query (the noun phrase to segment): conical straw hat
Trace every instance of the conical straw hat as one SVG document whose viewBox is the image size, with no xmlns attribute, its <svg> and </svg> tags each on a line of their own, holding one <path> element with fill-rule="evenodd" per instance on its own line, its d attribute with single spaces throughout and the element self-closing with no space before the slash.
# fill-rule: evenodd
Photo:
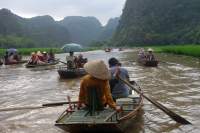
<svg viewBox="0 0 200 133">
<path fill-rule="evenodd" d="M 153 53 L 153 49 L 149 48 L 148 49 L 147 51 L 152 51 Z"/>
<path fill-rule="evenodd" d="M 106 80 L 110 79 L 111 75 L 110 77 L 110 73 L 108 69 L 108 68 L 104 62 L 105 61 L 99 60 L 94 60 L 96 61 L 91 61 L 87 63 L 84 65 L 84 69 L 85 69 L 87 73 L 94 77 L 98 79 L 105 80 Z"/>
</svg>

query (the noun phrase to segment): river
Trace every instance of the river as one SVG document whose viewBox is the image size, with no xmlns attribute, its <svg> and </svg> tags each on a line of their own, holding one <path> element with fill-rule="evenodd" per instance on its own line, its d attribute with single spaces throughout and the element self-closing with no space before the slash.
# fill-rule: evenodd
<svg viewBox="0 0 200 133">
<path fill-rule="evenodd" d="M 157 108 L 146 100 L 145 100 L 141 117 L 134 123 L 133 129 L 131 128 L 126 132 L 135 133 L 159 133 L 163 132 L 178 133 L 196 133 L 200 132 L 199 125 L 200 127 L 200 64 L 198 59 L 186 56 L 180 56 L 169 54 L 156 54 L 156 56 L 161 61 L 157 67 L 149 68 L 151 67 L 143 67 L 136 62 L 136 52 L 131 50 L 119 52 L 117 50 L 109 53 L 100 50 L 96 51 L 86 52 L 82 54 L 90 60 L 101 59 L 107 62 L 110 57 L 114 57 L 119 58 L 123 66 L 128 69 L 131 79 L 136 81 L 141 87 L 146 95 L 153 97 L 164 105 L 193 123 L 193 125 L 185 125 L 185 126 L 177 124 L 170 118 Z M 0 68 L 0 109 L 5 108 L 27 106 L 40 106 L 41 104 L 55 102 L 66 101 L 68 94 L 73 100 L 77 100 L 79 89 L 80 78 L 68 80 L 61 80 L 56 70 L 59 66 L 54 66 L 42 68 L 30 68 L 32 69 L 25 68 L 24 65 L 2 66 Z M 0 133 L 42 133 L 46 132 L 51 133 L 63 133 L 65 132 L 54 126 L 55 121 L 64 110 L 66 106 L 60 106 L 56 107 L 25 110 L 21 110 L 0 112 Z M 59 54 L 55 56 L 64 61 L 66 54 Z"/>
</svg>

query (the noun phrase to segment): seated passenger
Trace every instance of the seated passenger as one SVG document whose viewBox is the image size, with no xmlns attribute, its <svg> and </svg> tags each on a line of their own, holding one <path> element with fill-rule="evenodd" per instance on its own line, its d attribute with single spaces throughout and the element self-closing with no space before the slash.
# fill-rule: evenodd
<svg viewBox="0 0 200 133">
<path fill-rule="evenodd" d="M 38 50 L 37 55 L 38 59 L 37 64 L 45 64 L 43 57 L 43 54 L 39 51 Z"/>
<path fill-rule="evenodd" d="M 87 58 L 83 58 L 83 55 L 81 54 L 80 53 L 78 57 L 75 61 L 76 63 L 76 67 L 79 68 L 83 68 L 84 64 L 87 63 Z"/>
<path fill-rule="evenodd" d="M 74 56 L 74 52 L 72 51 L 70 51 L 69 54 L 69 56 L 66 56 L 67 66 L 68 69 L 75 69 L 76 68 L 75 59 L 76 61 L 76 56 Z"/>
<path fill-rule="evenodd" d="M 144 48 L 140 49 L 138 55 L 140 60 L 141 59 L 146 59 L 146 57 L 144 49 L 142 49 Z"/>
<path fill-rule="evenodd" d="M 43 51 L 42 56 L 43 54 L 43 62 L 48 63 L 48 56 L 46 52 L 47 51 Z"/>
<path fill-rule="evenodd" d="M 53 49 L 51 49 L 48 55 L 48 62 L 52 62 L 55 61 L 55 56 L 52 50 Z"/>
<path fill-rule="evenodd" d="M 148 61 L 155 61 L 155 58 L 153 54 L 153 49 L 150 48 L 146 51 L 148 51 L 148 55 L 147 53 L 146 58 Z"/>
<path fill-rule="evenodd" d="M 124 68 L 121 67 L 121 63 L 115 58 L 110 58 L 108 62 L 109 64 L 111 74 L 111 78 L 110 82 L 111 92 L 114 100 L 119 99 L 117 98 L 121 98 L 128 97 L 130 91 L 128 86 L 121 81 L 117 78 L 118 76 L 123 79 L 127 81 L 129 81 L 129 76 L 128 71 Z"/>
<path fill-rule="evenodd" d="M 9 57 L 8 58 L 9 63 L 17 63 L 17 61 L 14 57 L 14 53 L 10 53 Z"/>
<path fill-rule="evenodd" d="M 119 108 L 121 107 L 116 106 L 116 104 L 113 100 L 111 95 L 109 83 L 110 74 L 108 69 L 107 67 L 102 60 L 95 60 L 97 61 L 92 61 L 85 64 L 84 67 L 84 68 L 88 74 L 84 77 L 83 78 L 80 85 L 79 99 L 79 103 L 78 106 L 81 107 L 86 107 L 91 106 L 89 101 L 88 100 L 89 95 L 93 95 L 95 93 L 88 93 L 88 90 L 89 92 L 92 87 L 93 91 L 95 89 L 97 89 L 98 92 L 100 92 L 100 101 L 102 104 L 102 105 L 106 106 L 107 103 L 111 108 L 112 108 L 118 111 L 122 110 Z"/>
<path fill-rule="evenodd" d="M 29 64 L 31 64 L 36 65 L 39 60 L 37 54 L 34 52 L 31 53 L 31 58 L 28 63 Z"/>
<path fill-rule="evenodd" d="M 9 57 L 8 52 L 7 50 L 4 56 L 4 62 L 5 64 L 9 63 Z"/>
</svg>

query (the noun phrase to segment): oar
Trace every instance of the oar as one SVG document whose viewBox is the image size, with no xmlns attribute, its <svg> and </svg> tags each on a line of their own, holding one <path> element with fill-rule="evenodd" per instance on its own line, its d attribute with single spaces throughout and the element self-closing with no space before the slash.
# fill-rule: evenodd
<svg viewBox="0 0 200 133">
<path fill-rule="evenodd" d="M 42 106 L 31 106 L 17 107 L 3 108 L 0 109 L 0 112 L 9 111 L 21 110 L 32 109 L 37 109 L 50 107 L 61 106 L 65 104 L 69 104 L 70 103 L 74 104 L 75 103 L 79 103 L 77 101 L 73 101 L 71 102 L 60 102 L 52 103 L 42 104 Z"/>
<path fill-rule="evenodd" d="M 67 65 L 67 63 L 62 61 L 58 60 L 58 62 L 62 63 L 66 65 Z"/>
<path fill-rule="evenodd" d="M 135 91 L 146 99 L 157 107 L 164 112 L 174 120 L 179 123 L 182 124 L 193 124 L 191 123 L 184 118 L 172 111 L 160 103 L 153 99 L 149 97 L 148 97 L 140 91 L 134 87 L 128 82 L 119 77 L 118 77 L 120 80 L 126 84 Z M 135 83 L 139 88 L 140 89 L 141 89 L 139 85 L 137 85 L 136 81 Z"/>
</svg>

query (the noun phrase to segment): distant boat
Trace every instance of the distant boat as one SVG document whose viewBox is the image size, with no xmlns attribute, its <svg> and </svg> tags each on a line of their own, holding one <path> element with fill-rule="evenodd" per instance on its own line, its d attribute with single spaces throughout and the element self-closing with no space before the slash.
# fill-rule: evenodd
<svg viewBox="0 0 200 133">
<path fill-rule="evenodd" d="M 58 73 L 60 77 L 60 78 L 65 79 L 75 78 L 80 77 L 86 75 L 86 70 L 85 72 L 84 68 L 70 69 L 64 68 L 66 69 L 62 68 L 59 68 Z"/>
<path fill-rule="evenodd" d="M 10 65 L 23 64 L 27 62 L 27 60 L 20 60 L 22 61 L 12 62 L 4 62 L 4 65 Z"/>
<path fill-rule="evenodd" d="M 106 47 L 105 52 L 111 52 L 111 48 L 107 48 Z"/>
<path fill-rule="evenodd" d="M 119 48 L 118 51 L 123 51 L 123 48 Z"/>
<path fill-rule="evenodd" d="M 160 61 L 155 60 L 149 61 L 145 59 L 138 59 L 138 62 L 143 65 L 149 67 L 157 67 L 159 62 Z"/>
<path fill-rule="evenodd" d="M 25 66 L 27 67 L 25 68 L 32 68 L 39 67 L 50 66 L 55 65 L 59 63 L 59 60 L 56 60 L 53 62 L 41 64 L 31 64 L 27 63 Z"/>
</svg>

